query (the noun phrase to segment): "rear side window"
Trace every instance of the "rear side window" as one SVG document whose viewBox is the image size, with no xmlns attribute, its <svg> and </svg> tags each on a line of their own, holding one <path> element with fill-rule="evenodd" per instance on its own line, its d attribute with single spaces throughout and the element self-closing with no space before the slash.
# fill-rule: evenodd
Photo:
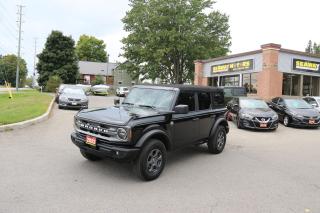
<svg viewBox="0 0 320 213">
<path fill-rule="evenodd" d="M 188 105 L 189 107 L 189 111 L 195 111 L 195 93 L 193 92 L 186 92 L 182 91 L 181 93 L 180 91 L 179 97 L 177 103 L 177 105 Z"/>
<path fill-rule="evenodd" d="M 216 108 L 224 106 L 224 93 L 221 91 L 217 91 L 213 93 L 213 108 Z"/>
<path fill-rule="evenodd" d="M 211 100 L 210 93 L 206 92 L 202 92 L 198 93 L 199 109 L 199 110 L 203 110 L 210 109 L 211 107 Z"/>
<path fill-rule="evenodd" d="M 233 95 L 236 96 L 246 96 L 246 90 L 247 89 L 243 88 L 239 87 L 241 88 L 233 88 Z"/>
</svg>

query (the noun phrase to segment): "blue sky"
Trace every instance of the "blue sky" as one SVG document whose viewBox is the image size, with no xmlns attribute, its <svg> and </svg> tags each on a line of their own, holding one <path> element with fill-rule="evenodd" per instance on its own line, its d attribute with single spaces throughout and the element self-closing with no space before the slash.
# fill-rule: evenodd
<svg viewBox="0 0 320 213">
<path fill-rule="evenodd" d="M 107 50 L 110 55 L 110 61 L 121 61 L 122 59 L 117 56 L 121 53 L 121 44 L 120 40 L 126 35 L 123 29 L 121 18 L 125 16 L 125 12 L 129 9 L 128 0 L 92 0 L 88 1 L 80 0 L 75 1 L 67 0 L 0 0 L 0 54 L 17 53 L 17 33 L 16 20 L 17 4 L 25 4 L 23 20 L 24 20 L 23 26 L 22 57 L 26 59 L 28 66 L 29 73 L 33 73 L 34 38 L 37 38 L 38 44 L 37 53 L 41 52 L 47 36 L 53 30 L 60 30 L 66 35 L 70 35 L 77 41 L 79 36 L 82 34 L 92 35 L 104 40 L 107 45 Z M 288 1 L 282 0 L 243 0 L 239 1 L 233 0 L 218 0 L 213 8 L 230 15 L 230 27 L 232 39 L 232 44 L 231 49 L 232 53 L 236 53 L 258 49 L 261 44 L 272 42 L 279 43 L 285 48 L 299 50 L 303 51 L 309 39 L 320 42 L 320 29 L 317 22 L 320 18 L 317 11 L 312 8 L 320 8 L 320 1 L 316 0 L 304 0 L 302 6 L 301 1 L 295 0 Z"/>
</svg>

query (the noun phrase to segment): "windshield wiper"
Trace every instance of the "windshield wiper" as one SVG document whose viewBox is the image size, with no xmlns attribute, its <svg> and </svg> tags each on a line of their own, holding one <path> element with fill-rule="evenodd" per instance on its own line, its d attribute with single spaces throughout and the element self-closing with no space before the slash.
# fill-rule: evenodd
<svg viewBox="0 0 320 213">
<path fill-rule="evenodd" d="M 129 105 L 135 105 L 132 103 L 126 102 L 122 102 L 122 104 Z"/>
</svg>

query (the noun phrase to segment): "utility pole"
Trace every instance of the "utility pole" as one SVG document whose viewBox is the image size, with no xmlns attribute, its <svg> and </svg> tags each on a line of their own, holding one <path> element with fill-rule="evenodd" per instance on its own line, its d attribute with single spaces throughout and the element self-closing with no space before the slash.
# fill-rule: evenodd
<svg viewBox="0 0 320 213">
<path fill-rule="evenodd" d="M 36 75 L 36 61 L 37 53 L 36 55 L 37 51 L 37 38 L 34 38 L 34 65 L 33 70 L 34 68 L 33 75 L 33 80 L 32 85 L 34 88 L 36 81 L 35 83 L 36 79 L 35 81 Z"/>
<path fill-rule="evenodd" d="M 20 59 L 21 43 L 21 34 L 22 18 L 22 9 L 24 6 L 22 5 L 18 5 L 18 16 L 19 14 L 18 21 L 19 32 L 18 41 L 18 49 L 17 60 L 16 77 L 16 91 L 18 91 L 19 87 L 19 79 L 20 81 L 19 77 L 20 63 Z"/>
</svg>

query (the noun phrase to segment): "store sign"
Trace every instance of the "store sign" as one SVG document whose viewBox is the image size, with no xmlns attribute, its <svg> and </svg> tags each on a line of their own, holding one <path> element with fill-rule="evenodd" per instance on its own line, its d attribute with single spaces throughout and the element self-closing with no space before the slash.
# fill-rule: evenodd
<svg viewBox="0 0 320 213">
<path fill-rule="evenodd" d="M 249 59 L 249 60 L 238 61 L 236 62 L 223 64 L 217 65 L 213 65 L 211 68 L 212 74 L 216 73 L 225 72 L 240 71 L 244 71 L 253 69 L 253 59 Z"/>
<path fill-rule="evenodd" d="M 316 72 L 320 72 L 320 62 L 309 61 L 307 60 L 297 59 L 293 59 L 293 70 L 306 71 Z"/>
</svg>

